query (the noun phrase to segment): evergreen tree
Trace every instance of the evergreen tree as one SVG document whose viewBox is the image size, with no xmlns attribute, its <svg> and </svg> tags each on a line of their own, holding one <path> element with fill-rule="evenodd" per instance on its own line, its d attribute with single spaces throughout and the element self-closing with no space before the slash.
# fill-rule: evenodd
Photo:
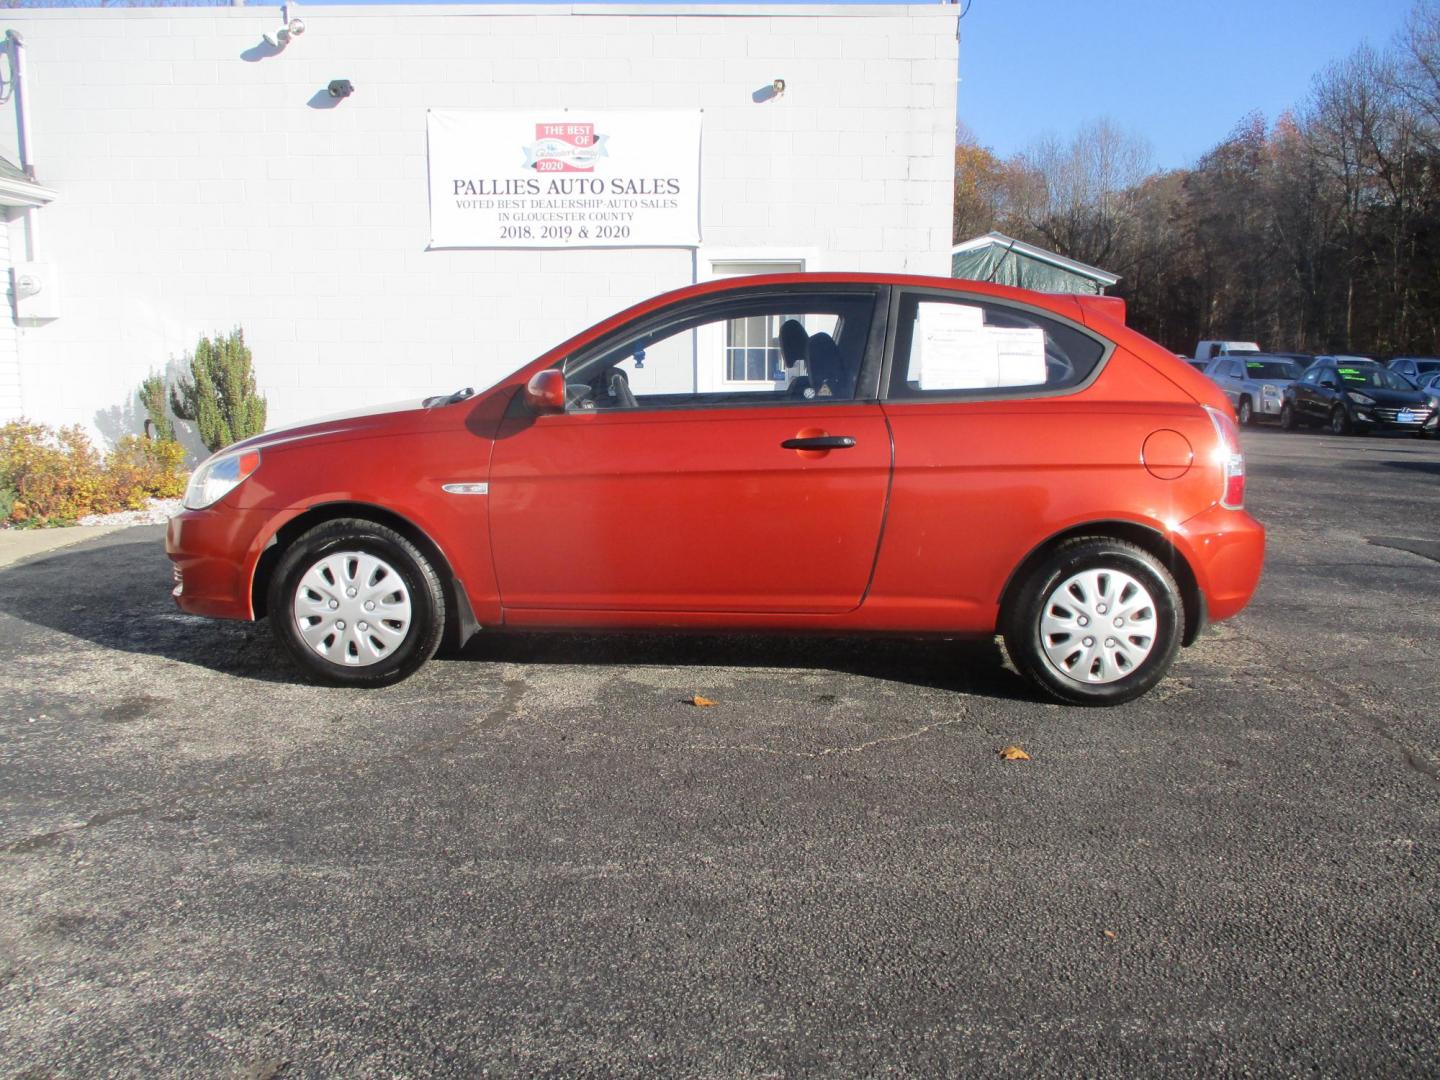
<svg viewBox="0 0 1440 1080">
<path fill-rule="evenodd" d="M 265 426 L 267 407 L 265 399 L 258 392 L 252 368 L 251 352 L 244 342 L 243 331 L 238 327 L 226 337 L 216 336 L 214 340 L 202 336 L 188 362 L 190 371 L 188 378 L 182 375 L 170 392 L 170 404 L 177 417 L 194 422 L 205 445 L 213 451 L 261 432 Z"/>
</svg>

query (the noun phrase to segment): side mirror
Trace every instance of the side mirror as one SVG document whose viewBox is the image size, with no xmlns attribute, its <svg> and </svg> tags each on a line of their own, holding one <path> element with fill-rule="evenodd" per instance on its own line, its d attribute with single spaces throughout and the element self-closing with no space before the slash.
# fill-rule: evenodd
<svg viewBox="0 0 1440 1080">
<path fill-rule="evenodd" d="M 1322 388 L 1333 389 L 1331 390 L 1338 389 L 1338 384 L 1334 381 L 1330 379 L 1322 379 L 1319 384 Z"/>
<path fill-rule="evenodd" d="M 553 368 L 540 371 L 530 379 L 525 391 L 525 404 L 535 414 L 564 413 L 566 405 L 566 384 L 563 372 Z"/>
</svg>

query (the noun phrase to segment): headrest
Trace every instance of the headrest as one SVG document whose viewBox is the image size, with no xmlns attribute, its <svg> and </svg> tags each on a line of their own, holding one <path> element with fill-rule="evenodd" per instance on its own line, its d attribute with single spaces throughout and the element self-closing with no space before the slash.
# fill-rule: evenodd
<svg viewBox="0 0 1440 1080">
<path fill-rule="evenodd" d="M 804 327 L 798 320 L 790 319 L 781 324 L 779 337 L 783 361 L 786 367 L 792 367 L 798 362 L 806 357 L 809 339 Z"/>
<path fill-rule="evenodd" d="M 811 362 L 822 366 L 839 365 L 839 352 L 838 345 L 830 334 L 821 331 L 808 339 L 808 357 Z"/>
</svg>

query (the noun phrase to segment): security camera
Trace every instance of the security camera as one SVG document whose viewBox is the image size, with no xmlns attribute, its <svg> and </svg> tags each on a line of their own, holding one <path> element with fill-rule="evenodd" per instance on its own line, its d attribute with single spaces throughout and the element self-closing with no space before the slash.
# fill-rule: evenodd
<svg viewBox="0 0 1440 1080">
<path fill-rule="evenodd" d="M 354 87 L 350 80 L 346 79 L 338 79 L 330 82 L 327 87 L 328 93 L 331 98 L 345 98 L 354 93 Z"/>
<path fill-rule="evenodd" d="M 263 33 L 262 37 L 266 44 L 274 48 L 283 49 L 295 37 L 302 35 L 305 31 L 305 23 L 299 18 L 293 18 L 276 30 Z"/>
</svg>

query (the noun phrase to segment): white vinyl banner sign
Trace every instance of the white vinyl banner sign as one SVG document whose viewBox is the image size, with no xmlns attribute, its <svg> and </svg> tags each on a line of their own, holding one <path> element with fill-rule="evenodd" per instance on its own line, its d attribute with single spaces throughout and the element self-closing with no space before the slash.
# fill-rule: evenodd
<svg viewBox="0 0 1440 1080">
<path fill-rule="evenodd" d="M 700 112 L 620 112 L 547 109 L 521 112 L 429 111 L 427 119 L 432 247 L 524 248 L 694 246 L 699 245 Z"/>
</svg>

